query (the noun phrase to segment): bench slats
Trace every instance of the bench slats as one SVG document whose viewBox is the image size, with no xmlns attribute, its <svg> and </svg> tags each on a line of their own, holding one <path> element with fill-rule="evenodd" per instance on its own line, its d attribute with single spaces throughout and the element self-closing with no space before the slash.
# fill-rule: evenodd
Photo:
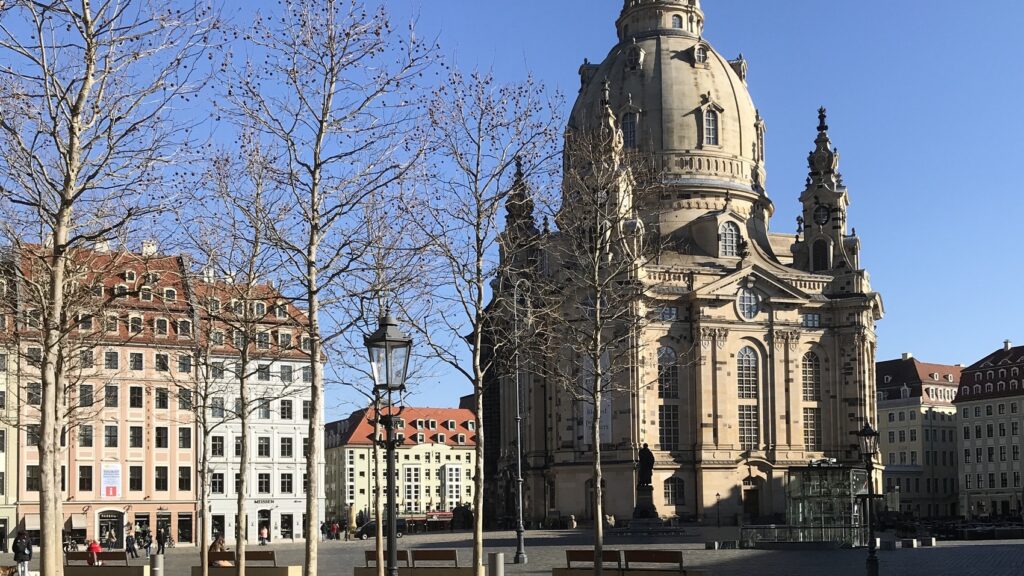
<svg viewBox="0 0 1024 576">
<path fill-rule="evenodd" d="M 454 562 L 454 566 L 459 567 L 457 550 L 451 549 L 415 549 L 411 551 L 412 567 L 416 567 L 416 563 L 425 561 L 434 562 Z"/>
<path fill-rule="evenodd" d="M 365 567 L 370 567 L 370 562 L 376 563 L 376 550 L 364 550 Z M 408 550 L 396 550 L 397 560 L 400 562 L 405 562 L 405 566 L 409 568 L 409 555 Z M 387 551 L 385 550 L 384 554 L 385 562 L 387 561 Z"/>
<path fill-rule="evenodd" d="M 96 554 L 98 560 L 104 563 L 113 562 L 123 562 L 125 566 L 129 565 L 128 555 L 126 551 L 101 551 Z M 90 554 L 87 552 L 65 552 L 65 566 L 71 562 L 88 562 Z"/>
<path fill-rule="evenodd" d="M 568 550 L 567 548 L 566 553 L 567 568 L 572 568 L 572 562 L 589 563 L 593 563 L 595 556 L 594 550 Z M 622 565 L 621 552 L 617 550 L 608 550 L 606 549 L 602 551 L 602 565 L 614 565 L 621 569 Z"/>
<path fill-rule="evenodd" d="M 683 570 L 683 552 L 680 550 L 625 550 L 624 555 L 625 567 L 628 571 L 631 563 L 677 564 L 681 573 Z"/>
</svg>

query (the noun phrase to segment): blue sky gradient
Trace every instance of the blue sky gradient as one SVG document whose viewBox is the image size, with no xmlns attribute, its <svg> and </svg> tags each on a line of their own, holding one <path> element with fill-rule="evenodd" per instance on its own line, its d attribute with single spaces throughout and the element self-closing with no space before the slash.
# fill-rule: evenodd
<svg viewBox="0 0 1024 576">
<path fill-rule="evenodd" d="M 771 230 L 795 233 L 799 194 L 807 173 L 806 156 L 813 147 L 819 105 L 828 107 L 831 138 L 842 154 L 841 169 L 851 193 L 850 223 L 863 241 L 862 262 L 885 301 L 886 317 L 878 324 L 879 360 L 892 359 L 907 351 L 926 362 L 971 364 L 1010 338 L 1024 343 L 1024 300 L 1018 297 L 1022 272 L 1014 251 L 1019 245 L 1021 136 L 1024 120 L 1020 99 L 1024 56 L 1019 31 L 1024 19 L 1024 3 L 1006 0 L 967 3 L 951 0 L 861 0 L 857 2 L 720 0 L 704 0 L 705 38 L 722 54 L 731 58 L 742 52 L 750 64 L 748 83 L 755 103 L 767 123 L 767 191 L 777 207 Z M 614 25 L 622 0 L 386 0 L 398 28 L 416 17 L 418 34 L 439 37 L 445 58 L 464 69 L 491 68 L 500 79 L 517 80 L 531 72 L 553 89 L 562 90 L 570 107 L 579 86 L 577 70 L 585 57 L 599 63 L 615 43 Z M 465 380 L 455 376 L 421 386 L 411 401 L 418 405 L 450 406 L 471 389 Z M 338 395 L 327 403 L 339 417 L 352 408 Z"/>
</svg>

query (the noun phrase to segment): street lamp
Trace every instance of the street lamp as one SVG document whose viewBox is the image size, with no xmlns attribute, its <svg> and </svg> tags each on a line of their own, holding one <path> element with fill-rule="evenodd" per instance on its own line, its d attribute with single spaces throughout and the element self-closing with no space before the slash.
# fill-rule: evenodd
<svg viewBox="0 0 1024 576">
<path fill-rule="evenodd" d="M 379 321 L 379 330 L 364 338 L 364 343 L 368 350 L 375 393 L 378 398 L 386 391 L 387 397 L 387 415 L 377 415 L 386 431 L 386 438 L 383 443 L 386 450 L 387 466 L 387 477 L 386 481 L 387 493 L 387 576 L 398 576 L 397 551 L 397 522 L 395 502 L 395 449 L 402 441 L 395 438 L 395 432 L 392 393 L 404 391 L 412 342 L 411 338 L 399 330 L 397 322 L 388 312 Z"/>
<path fill-rule="evenodd" d="M 521 278 L 515 282 L 513 290 L 513 308 L 514 328 L 516 337 L 514 357 L 515 383 L 515 402 L 516 440 L 516 504 L 517 522 L 516 527 L 517 547 L 513 563 L 520 564 L 526 564 L 528 559 L 525 549 L 523 514 L 523 485 L 521 456 L 522 452 L 522 432 L 521 428 L 522 422 L 520 400 L 520 374 L 519 351 L 521 347 L 519 340 L 519 323 L 518 310 L 520 298 L 520 284 L 525 283 L 529 288 L 529 282 Z"/>
<path fill-rule="evenodd" d="M 866 501 L 866 513 L 868 517 L 869 533 L 867 567 L 867 576 L 878 576 L 879 568 L 876 546 L 874 521 L 872 511 L 874 495 L 874 483 L 873 479 L 874 459 L 877 454 L 877 449 L 879 433 L 871 427 L 870 423 L 866 422 L 863 428 L 856 434 L 858 438 L 860 454 L 865 463 L 868 476 L 868 497 Z"/>
<path fill-rule="evenodd" d="M 717 527 L 720 528 L 721 526 L 721 512 L 720 497 L 720 493 L 716 493 L 716 503 L 717 523 Z"/>
</svg>

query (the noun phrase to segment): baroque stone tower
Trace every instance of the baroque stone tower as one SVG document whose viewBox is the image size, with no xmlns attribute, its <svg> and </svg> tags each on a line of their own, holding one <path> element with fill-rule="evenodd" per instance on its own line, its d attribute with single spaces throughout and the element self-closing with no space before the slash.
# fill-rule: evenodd
<svg viewBox="0 0 1024 576">
<path fill-rule="evenodd" d="M 580 91 L 569 122 L 572 130 L 610 108 L 615 113 L 625 148 L 650 159 L 658 176 L 658 193 L 632 199 L 645 231 L 659 236 L 665 248 L 640 276 L 651 290 L 639 308 L 649 319 L 638 336 L 623 393 L 612 395 L 601 409 L 606 513 L 621 518 L 633 513 L 636 452 L 646 442 L 656 455 L 653 483 L 659 515 L 693 520 L 720 513 L 723 522 L 778 520 L 784 515 L 786 471 L 816 459 L 833 458 L 842 464 L 859 461 L 855 431 L 875 419 L 875 324 L 883 315 L 882 302 L 859 263 L 859 239 L 846 231 L 850 197 L 838 171 L 839 157 L 831 142 L 822 108 L 806 186 L 799 199 L 803 207 L 797 235 L 769 231 L 774 205 L 766 193 L 765 124 L 748 94 L 746 59 L 722 57 L 703 36 L 704 16 L 699 0 L 627 0 L 616 23 L 617 42 L 603 62 L 582 64 Z M 521 381 L 525 518 L 536 522 L 559 515 L 591 518 L 591 446 L 580 440 L 587 425 L 570 396 L 524 365 Z M 500 432 L 487 438 L 501 443 L 492 486 L 508 482 L 515 455 L 512 379 L 504 378 L 489 393 L 501 413 Z M 559 233 L 524 225 L 518 210 L 508 233 L 535 233 L 542 241 Z M 543 255 L 533 255 L 531 262 L 547 262 Z"/>
</svg>

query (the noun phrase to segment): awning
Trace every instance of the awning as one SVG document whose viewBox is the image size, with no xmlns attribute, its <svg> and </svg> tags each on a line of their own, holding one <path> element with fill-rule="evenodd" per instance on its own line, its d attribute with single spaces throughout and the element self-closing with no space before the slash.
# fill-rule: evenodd
<svg viewBox="0 0 1024 576">
<path fill-rule="evenodd" d="M 36 514 L 25 514 L 25 531 L 36 531 L 40 530 L 40 515 Z"/>
<path fill-rule="evenodd" d="M 87 520 L 85 514 L 71 514 L 71 526 L 72 530 L 85 530 L 87 527 Z"/>
</svg>

